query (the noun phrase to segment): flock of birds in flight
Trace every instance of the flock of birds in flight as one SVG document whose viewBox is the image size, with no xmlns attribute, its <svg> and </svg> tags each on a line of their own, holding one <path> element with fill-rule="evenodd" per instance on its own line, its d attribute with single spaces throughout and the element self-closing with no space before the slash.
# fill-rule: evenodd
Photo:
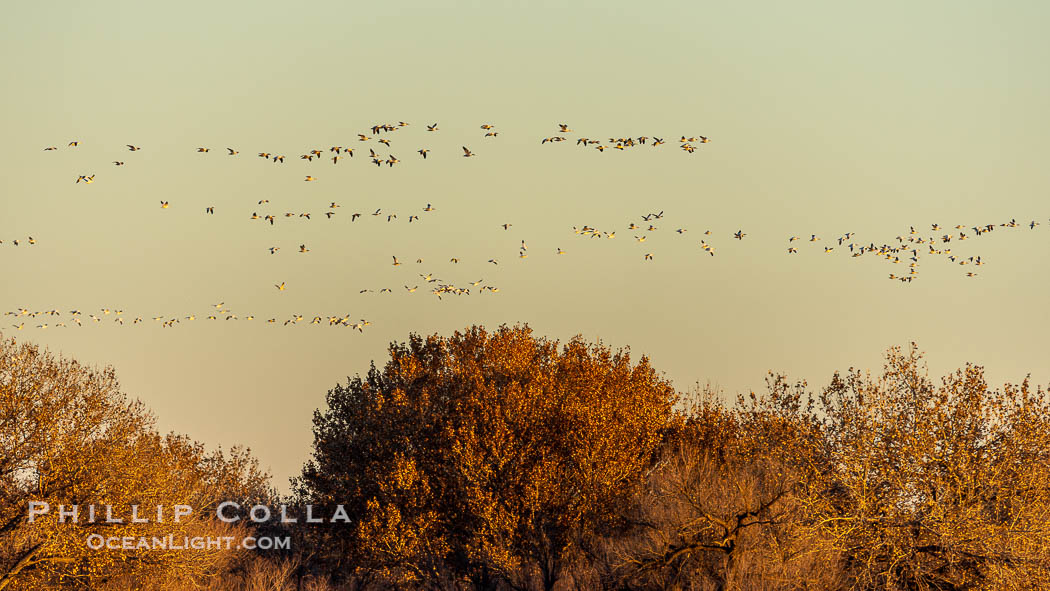
<svg viewBox="0 0 1050 591">
<path fill-rule="evenodd" d="M 913 228 L 889 242 L 863 244 L 852 231 L 825 241 L 814 233 L 808 239 L 792 235 L 787 238 L 787 255 L 797 255 L 802 242 L 811 242 L 819 253 L 830 254 L 847 251 L 854 258 L 871 255 L 894 264 L 904 265 L 907 270 L 889 273 L 889 279 L 909 283 L 917 278 L 920 259 L 924 256 L 941 256 L 953 264 L 976 267 L 984 264 L 980 256 L 961 257 L 952 252 L 951 243 L 982 236 L 999 228 L 1037 227 L 1041 224 L 1034 220 L 1024 224 L 1012 220 L 1003 223 L 972 226 L 956 225 L 953 232 L 933 223 L 928 233 Z M 375 124 L 368 133 L 358 134 L 358 142 L 375 142 L 366 146 L 368 160 L 378 167 L 392 168 L 403 162 L 390 152 L 392 145 L 391 133 L 410 125 L 403 121 L 396 124 Z M 600 152 L 611 150 L 623 151 L 647 146 L 656 148 L 665 144 L 664 138 L 652 136 L 609 138 L 607 142 L 585 137 L 577 137 L 575 146 L 592 147 Z M 445 282 L 429 273 L 419 273 L 430 292 L 439 298 L 450 295 L 470 295 L 473 287 L 476 293 L 496 293 L 500 288 L 489 285 L 482 286 L 483 278 L 463 286 Z M 351 322 L 350 315 L 313 315 L 309 321 L 302 314 L 294 314 L 283 322 L 275 318 L 266 319 L 266 323 L 286 326 L 300 323 L 352 328 L 361 332 L 372 323 L 363 319 Z M 125 325 L 124 311 L 102 308 L 99 315 L 89 313 L 86 317 L 78 310 L 70 310 L 68 321 L 57 320 L 52 327 L 81 326 L 86 322 L 98 324 L 108 317 L 116 324 Z M 651 233 L 658 231 L 664 217 L 664 211 L 640 215 L 640 223 L 632 222 L 626 227 L 638 244 L 646 243 Z M 297 159 L 312 163 L 328 159 L 334 164 L 355 155 L 355 147 L 331 146 L 326 151 L 316 148 L 300 154 Z M 24 318 L 48 317 L 57 319 L 63 315 L 57 309 L 38 311 L 20 308 L 4 313 L 16 319 L 13 329 L 20 330 L 26 327 Z M 208 313 L 199 317 L 209 320 L 255 320 L 255 315 L 239 316 L 220 302 Z M 589 225 L 572 228 L 577 236 L 592 239 L 615 239 L 617 230 L 601 230 Z M 682 136 L 678 141 L 680 150 L 691 154 L 696 152 L 699 146 L 711 142 L 707 136 Z M 198 314 L 154 316 L 153 321 L 169 327 L 198 319 Z M 398 214 L 377 209 L 370 213 L 354 212 L 348 215 L 353 223 L 366 215 L 393 223 Z M 566 124 L 558 124 L 558 134 L 540 139 L 541 145 L 572 141 L 562 134 L 573 132 Z M 710 242 L 712 230 L 705 230 L 698 245 L 701 251 L 712 257 L 716 255 L 716 246 Z M 275 225 L 279 215 L 253 211 L 249 219 Z M 286 154 L 262 151 L 257 156 L 275 164 L 284 164 Z M 96 181 L 96 173 L 76 175 L 75 184 L 91 185 Z M 484 133 L 483 138 L 496 138 L 499 134 L 494 125 L 486 123 L 480 126 Z M 333 220 L 341 206 L 333 200 L 322 215 Z M 286 212 L 280 217 L 312 219 L 310 212 Z M 522 239 L 517 258 L 528 258 L 528 245 Z M 731 238 L 742 242 L 749 234 L 737 229 Z M 431 152 L 426 146 L 415 150 L 424 161 Z M 321 173 L 306 174 L 303 182 L 317 182 Z M 288 286 L 285 280 L 272 285 L 277 292 L 284 292 Z M 478 156 L 470 147 L 462 146 L 462 157 Z M 225 154 L 231 158 L 240 155 L 240 150 L 228 147 Z M 421 211 L 424 215 L 437 209 L 428 202 Z M 143 147 L 127 143 L 128 152 L 139 152 Z M 397 267 L 406 264 L 392 254 L 392 266 Z M 303 254 L 311 252 L 306 244 L 299 244 L 298 253 Z M 272 245 L 266 249 L 272 255 L 277 255 L 281 247 Z M 205 206 L 204 215 L 215 215 L 215 206 Z M 653 252 L 644 252 L 642 261 L 654 261 Z M 673 232 L 683 237 L 689 229 L 679 226 Z M 407 293 L 415 293 L 420 286 L 403 285 Z M 420 220 L 419 214 L 411 214 L 406 218 L 409 223 Z M 169 209 L 172 204 L 166 200 L 160 200 L 160 209 Z M 207 154 L 212 150 L 204 146 L 196 148 L 197 153 Z M 426 125 L 426 132 L 437 132 L 439 125 Z M 130 324 L 144 323 L 142 316 L 129 319 Z M 113 160 L 112 165 L 126 167 L 126 160 Z M 30 246 L 38 242 L 31 236 L 23 241 Z M 77 148 L 81 143 L 75 140 L 68 143 L 68 148 Z M 378 145 L 385 146 L 385 157 L 376 151 Z M 261 207 L 269 203 L 269 199 L 260 199 L 256 205 Z M 381 288 L 377 293 L 394 293 L 391 288 Z M 966 277 L 977 277 L 977 271 L 966 271 Z M 493 256 L 487 262 L 498 266 L 499 260 Z M 502 229 L 508 231 L 514 224 L 502 223 Z M 555 254 L 566 255 L 566 251 L 558 247 Z M 360 293 L 375 293 L 373 289 L 361 289 Z M 35 326 L 45 330 L 50 324 L 44 323 Z M 9 242 L 14 246 L 22 244 L 16 239 Z M 57 150 L 57 146 L 48 146 L 45 151 Z M 459 263 L 459 258 L 452 257 L 450 263 Z"/>
<path fill-rule="evenodd" d="M 960 224 L 953 227 L 958 233 L 946 229 L 939 224 L 932 224 L 928 234 L 923 235 L 912 225 L 906 234 L 896 236 L 895 242 L 869 243 L 865 244 L 855 239 L 855 232 L 849 232 L 831 239 L 826 245 L 820 236 L 812 233 L 808 239 L 794 235 L 788 237 L 786 251 L 788 255 L 799 254 L 799 247 L 795 243 L 808 242 L 816 244 L 818 252 L 832 254 L 837 251 L 848 251 L 852 259 L 871 254 L 893 264 L 907 263 L 907 272 L 889 272 L 889 279 L 909 283 L 917 278 L 920 257 L 940 254 L 952 264 L 980 266 L 985 264 L 980 255 L 965 257 L 953 253 L 951 243 L 965 241 L 972 236 L 979 237 L 1001 228 L 1038 227 L 1040 222 L 1032 220 L 1027 223 L 1018 223 L 1015 218 L 1007 222 L 968 227 Z M 616 238 L 616 231 L 602 231 L 587 225 L 579 228 L 573 227 L 576 234 L 587 238 Z M 642 235 L 633 235 L 636 242 L 643 243 L 649 238 L 644 232 L 656 232 L 659 228 L 650 222 L 647 227 L 632 222 L 627 230 L 642 231 Z M 710 256 L 715 256 L 716 248 L 705 239 L 700 240 L 699 247 Z M 644 222 L 662 219 L 663 211 L 642 216 Z M 741 241 L 749 235 L 742 230 L 732 233 L 732 238 Z M 680 235 L 687 233 L 687 228 L 677 228 L 674 232 Z M 977 277 L 977 271 L 965 271 L 966 277 Z M 653 253 L 644 253 L 643 260 L 653 260 Z M 704 230 L 703 235 L 712 236 L 711 230 Z"/>
</svg>

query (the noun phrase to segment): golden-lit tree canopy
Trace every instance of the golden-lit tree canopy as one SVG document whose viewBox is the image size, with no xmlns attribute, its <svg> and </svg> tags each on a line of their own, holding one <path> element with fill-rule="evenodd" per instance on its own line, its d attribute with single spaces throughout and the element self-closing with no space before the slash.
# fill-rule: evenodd
<svg viewBox="0 0 1050 591">
<path fill-rule="evenodd" d="M 882 376 L 875 378 L 854 370 L 835 376 L 820 398 L 827 449 L 831 450 L 831 466 L 822 466 L 824 493 L 807 498 L 804 514 L 837 542 L 856 585 L 863 588 L 954 589 L 977 588 L 1050 588 L 1050 402 L 1042 388 L 1032 390 L 1026 379 L 1019 385 L 990 390 L 980 366 L 969 365 L 942 379 L 938 387 L 927 377 L 921 356 L 914 344 L 910 350 L 890 349 Z"/>
<path fill-rule="evenodd" d="M 836 590 L 895 591 L 1042 589 L 1050 588 L 1050 402 L 1045 391 L 1023 382 L 993 390 L 979 365 L 969 365 L 933 383 L 917 347 L 889 349 L 881 375 L 848 369 L 814 395 L 806 384 L 770 372 L 765 394 L 740 395 L 733 404 L 709 387 L 681 397 L 647 362 L 578 338 L 562 343 L 535 336 L 526 325 L 490 330 L 476 326 L 448 337 L 411 335 L 406 343 L 392 343 L 386 364 L 329 391 L 326 408 L 314 413 L 314 449 L 287 502 L 312 505 L 320 523 L 225 524 L 209 517 L 221 500 L 273 504 L 273 494 L 248 451 L 212 452 L 184 436 L 158 434 L 149 413 L 121 393 L 112 370 L 93 370 L 23 343 L 0 341 L 0 589 L 147 588 L 210 584 L 212 589 L 288 588 L 293 578 L 313 589 L 467 589 L 513 591 L 568 589 Z M 294 552 L 266 555 L 227 550 L 90 550 L 85 536 L 243 536 L 268 529 L 295 537 Z M 62 523 L 58 508 L 93 504 L 127 517 L 132 506 L 168 509 L 165 523 Z M 194 515 L 177 523 L 170 518 L 175 504 L 192 506 Z M 52 510 L 29 520 L 29 503 L 47 503 Z"/>
<path fill-rule="evenodd" d="M 879 590 L 1046 589 L 1050 584 L 1050 402 L 1044 389 L 1032 389 L 1027 381 L 993 390 L 985 381 L 982 368 L 971 364 L 942 379 L 938 387 L 929 379 L 917 347 L 889 349 L 883 373 L 876 377 L 851 369 L 844 375 L 836 374 L 818 397 L 810 396 L 805 382 L 789 383 L 783 375 L 770 374 L 766 396 L 740 397 L 734 409 L 710 397 L 690 409 L 683 429 L 667 441 L 660 460 L 649 473 L 631 511 L 640 527 L 607 541 L 612 579 L 636 589 L 696 588 L 727 589 L 848 589 Z"/>
<path fill-rule="evenodd" d="M 476 327 L 448 338 L 412 336 L 408 343 L 392 345 L 386 365 L 329 392 L 327 411 L 315 413 L 315 451 L 297 482 L 298 494 L 312 502 L 349 504 L 352 524 L 318 537 L 322 554 L 358 578 L 428 588 L 467 584 L 477 588 L 551 589 L 566 579 L 578 588 L 819 589 L 966 589 L 1045 588 L 1050 582 L 1050 408 L 1044 392 L 1027 384 L 989 389 L 980 367 L 970 365 L 932 385 L 917 350 L 890 349 L 883 374 L 876 378 L 850 369 L 814 397 L 805 383 L 770 373 L 766 395 L 739 396 L 734 406 L 709 389 L 683 400 L 647 363 L 577 339 L 561 347 L 518 326 L 490 332 Z"/>
<path fill-rule="evenodd" d="M 441 566 L 484 587 L 497 580 L 519 585 L 535 576 L 549 590 L 579 552 L 582 538 L 614 525 L 634 483 L 674 420 L 675 391 L 642 359 L 633 365 L 627 352 L 616 352 L 575 339 L 563 345 L 537 337 L 526 327 L 503 327 L 491 333 L 477 326 L 448 338 L 412 336 L 408 343 L 391 345 L 388 364 L 329 392 L 327 411 L 315 414 L 315 452 L 298 482 L 299 493 L 313 502 L 350 504 L 355 521 L 345 535 L 340 558 L 405 581 L 433 579 Z"/>
<path fill-rule="evenodd" d="M 224 549 L 206 551 L 90 549 L 86 542 L 87 535 L 119 536 L 239 536 L 244 534 L 209 517 L 212 509 L 220 500 L 257 498 L 266 491 L 266 479 L 245 449 L 207 453 L 203 446 L 184 437 L 156 433 L 152 418 L 137 401 L 129 401 L 120 391 L 113 369 L 95 370 L 55 356 L 32 345 L 0 340 L 0 588 L 33 589 L 49 584 L 87 584 L 126 575 L 175 579 L 191 578 L 214 571 L 228 561 L 232 553 Z M 78 522 L 60 522 L 59 508 L 69 511 L 78 505 Z M 193 514 L 175 522 L 173 513 L 175 504 L 191 506 Z M 131 505 L 138 505 L 149 523 L 130 523 Z M 29 518 L 30 503 L 48 503 L 49 512 Z M 107 504 L 123 523 L 105 523 L 103 512 Z M 98 513 L 95 523 L 88 523 L 88 506 L 94 505 Z M 156 507 L 164 507 L 164 523 L 156 523 Z"/>
</svg>

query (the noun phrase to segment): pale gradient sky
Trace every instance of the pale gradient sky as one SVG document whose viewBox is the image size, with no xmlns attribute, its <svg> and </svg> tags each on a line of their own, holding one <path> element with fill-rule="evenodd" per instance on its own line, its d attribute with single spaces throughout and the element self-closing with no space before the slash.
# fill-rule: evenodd
<svg viewBox="0 0 1050 591">
<path fill-rule="evenodd" d="M 879 367 L 886 347 L 918 341 L 936 374 L 973 360 L 986 366 L 992 379 L 1050 381 L 1050 297 L 1049 133 L 1050 4 L 1035 2 L 887 2 L 874 7 L 840 2 L 594 2 L 318 2 L 97 2 L 9 5 L 0 24 L 2 140 L 0 144 L 0 310 L 82 310 L 85 316 L 106 306 L 148 319 L 145 326 L 104 324 L 42 331 L 32 326 L 61 319 L 38 317 L 17 333 L 4 316 L 0 329 L 88 363 L 115 365 L 126 392 L 147 402 L 161 424 L 214 445 L 249 444 L 282 489 L 309 454 L 311 417 L 330 387 L 385 360 L 387 343 L 414 332 L 447 334 L 470 325 L 527 322 L 540 334 L 563 340 L 577 333 L 646 355 L 680 387 L 710 381 L 733 393 L 761 388 L 770 368 L 823 385 L 835 369 Z M 850 231 L 858 243 L 893 243 L 913 225 L 928 237 L 930 224 L 998 224 L 1013 218 L 1025 226 L 950 244 L 958 256 L 982 255 L 982 268 L 953 266 L 941 257 L 922 257 L 918 280 L 906 285 L 886 277 L 907 272 L 870 254 L 856 259 L 803 242 L 798 256 L 786 254 L 788 235 L 821 235 L 823 245 Z M 268 327 L 262 318 L 346 314 L 374 322 L 364 333 L 324 326 Z M 579 136 L 608 137 L 664 136 L 667 145 L 601 153 L 574 146 Z M 459 285 L 482 278 L 500 293 L 435 299 L 417 274 L 426 272 Z M 391 149 L 355 137 L 375 123 L 410 121 L 411 126 L 390 134 Z M 353 161 L 305 163 L 297 155 L 335 145 L 355 147 Z M 660 209 L 667 213 L 643 245 L 626 225 Z M 256 321 L 210 322 L 201 320 L 218 301 Z M 361 157 L 372 146 L 403 161 L 380 171 Z M 252 213 L 312 212 L 312 220 L 249 221 Z M 616 240 L 589 240 L 571 230 L 584 225 L 617 232 Z M 692 156 L 676 147 L 682 134 L 712 138 Z M 199 318 L 167 331 L 147 318 L 191 315 Z M 540 145 L 563 121 L 572 127 L 568 143 Z M 262 150 L 289 156 L 283 167 L 255 157 Z M 393 223 L 366 215 L 378 208 L 399 214 Z M 501 135 L 482 139 L 481 123 L 493 123 Z M 331 200 L 342 205 L 331 222 L 322 216 Z M 712 258 L 697 246 L 702 237 L 718 249 Z M 93 185 L 73 184 L 79 174 L 97 174 Z M 478 157 L 462 159 L 460 145 L 470 145 Z M 11 246 L 32 234 L 37 245 Z M 531 256 L 516 258 L 523 238 Z M 386 287 L 394 294 L 358 294 Z M 432 149 L 425 163 L 414 151 Z"/>
</svg>

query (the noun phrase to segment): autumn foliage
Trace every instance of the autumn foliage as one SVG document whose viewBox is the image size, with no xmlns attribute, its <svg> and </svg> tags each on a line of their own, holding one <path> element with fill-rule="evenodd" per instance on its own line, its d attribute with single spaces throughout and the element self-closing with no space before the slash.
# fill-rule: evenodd
<svg viewBox="0 0 1050 591">
<path fill-rule="evenodd" d="M 179 435 L 160 435 L 153 427 L 152 419 L 139 402 L 127 399 L 121 392 L 112 369 L 96 370 L 52 355 L 33 345 L 0 340 L 0 589 L 38 589 L 50 586 L 94 587 L 112 579 L 190 581 L 223 571 L 234 557 L 232 552 L 219 551 L 92 549 L 85 543 L 88 535 L 97 534 L 109 537 L 171 535 L 180 540 L 187 536 L 239 536 L 243 533 L 205 516 L 219 500 L 251 498 L 265 491 L 265 479 L 245 449 L 208 453 L 202 445 Z M 160 505 L 168 511 L 165 523 L 130 523 L 130 505 L 139 505 L 147 517 Z M 192 506 L 195 514 L 175 523 L 170 509 L 177 504 Z M 47 503 L 51 510 L 30 520 L 29 502 Z M 59 508 L 69 510 L 78 505 L 78 521 L 59 522 Z M 112 507 L 112 515 L 125 523 L 107 523 L 102 517 L 107 505 Z M 88 523 L 88 505 L 98 507 L 96 523 Z"/>
<path fill-rule="evenodd" d="M 393 581 L 422 583 L 446 577 L 488 588 L 500 582 L 521 587 L 533 581 L 549 590 L 580 557 L 586 538 L 623 524 L 619 508 L 629 502 L 633 487 L 674 421 L 675 390 L 642 359 L 633 365 L 628 354 L 574 340 L 564 345 L 534 337 L 528 328 L 503 328 L 492 333 L 478 327 L 446 338 L 413 336 L 408 343 L 392 345 L 388 364 L 329 392 L 328 410 L 315 416 L 315 453 L 297 484 L 301 495 L 316 502 L 352 502 L 357 520 L 347 531 L 331 532 L 346 553 L 337 558 Z"/>
<path fill-rule="evenodd" d="M 577 338 L 561 344 L 535 335 L 525 325 L 490 331 L 477 326 L 447 337 L 411 335 L 407 342 L 391 344 L 386 363 L 329 390 L 326 407 L 315 412 L 313 450 L 285 503 L 318 505 L 321 516 L 342 504 L 350 522 L 273 526 L 295 538 L 294 551 L 282 553 L 86 553 L 78 544 L 84 532 L 44 520 L 30 526 L 24 518 L 28 498 L 66 504 L 102 494 L 120 506 L 186 503 L 212 507 L 218 500 L 266 497 L 264 479 L 247 453 L 215 454 L 184 438 L 157 435 L 145 410 L 119 393 L 111 370 L 93 371 L 25 345 L 2 343 L 0 358 L 0 588 L 188 589 L 237 590 L 271 589 L 624 590 L 1010 590 L 1050 588 L 1050 403 L 1046 391 L 1027 383 L 991 388 L 980 365 L 968 365 L 934 383 L 916 346 L 890 349 L 878 374 L 851 369 L 835 374 L 822 389 L 771 372 L 765 391 L 729 399 L 708 387 L 679 392 L 643 358 Z M 215 522 L 193 521 L 181 525 L 186 531 L 216 531 Z"/>
</svg>

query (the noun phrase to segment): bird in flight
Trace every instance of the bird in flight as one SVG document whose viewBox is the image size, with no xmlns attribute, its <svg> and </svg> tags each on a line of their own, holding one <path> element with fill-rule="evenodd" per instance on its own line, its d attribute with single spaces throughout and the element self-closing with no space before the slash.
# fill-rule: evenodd
<svg viewBox="0 0 1050 591">
<path fill-rule="evenodd" d="M 129 150 L 130 151 L 137 151 L 141 149 L 140 147 L 129 144 L 125 146 L 127 146 Z"/>
<path fill-rule="evenodd" d="M 275 284 L 275 287 L 280 291 L 284 291 L 285 289 L 285 282 L 280 283 L 282 284 Z"/>
<path fill-rule="evenodd" d="M 163 208 L 165 209 L 169 207 L 169 202 L 167 201 L 161 201 L 161 208 Z"/>
<path fill-rule="evenodd" d="M 197 150 L 197 152 L 204 153 L 208 152 L 211 150 L 209 148 L 201 147 L 200 146 Z"/>
<path fill-rule="evenodd" d="M 464 152 L 464 157 L 469 157 L 474 156 L 474 153 L 469 150 L 466 146 L 463 146 L 462 148 Z"/>
<path fill-rule="evenodd" d="M 235 155 L 239 153 L 239 151 L 235 150 L 232 148 L 227 148 L 228 151 L 230 156 Z"/>
</svg>

